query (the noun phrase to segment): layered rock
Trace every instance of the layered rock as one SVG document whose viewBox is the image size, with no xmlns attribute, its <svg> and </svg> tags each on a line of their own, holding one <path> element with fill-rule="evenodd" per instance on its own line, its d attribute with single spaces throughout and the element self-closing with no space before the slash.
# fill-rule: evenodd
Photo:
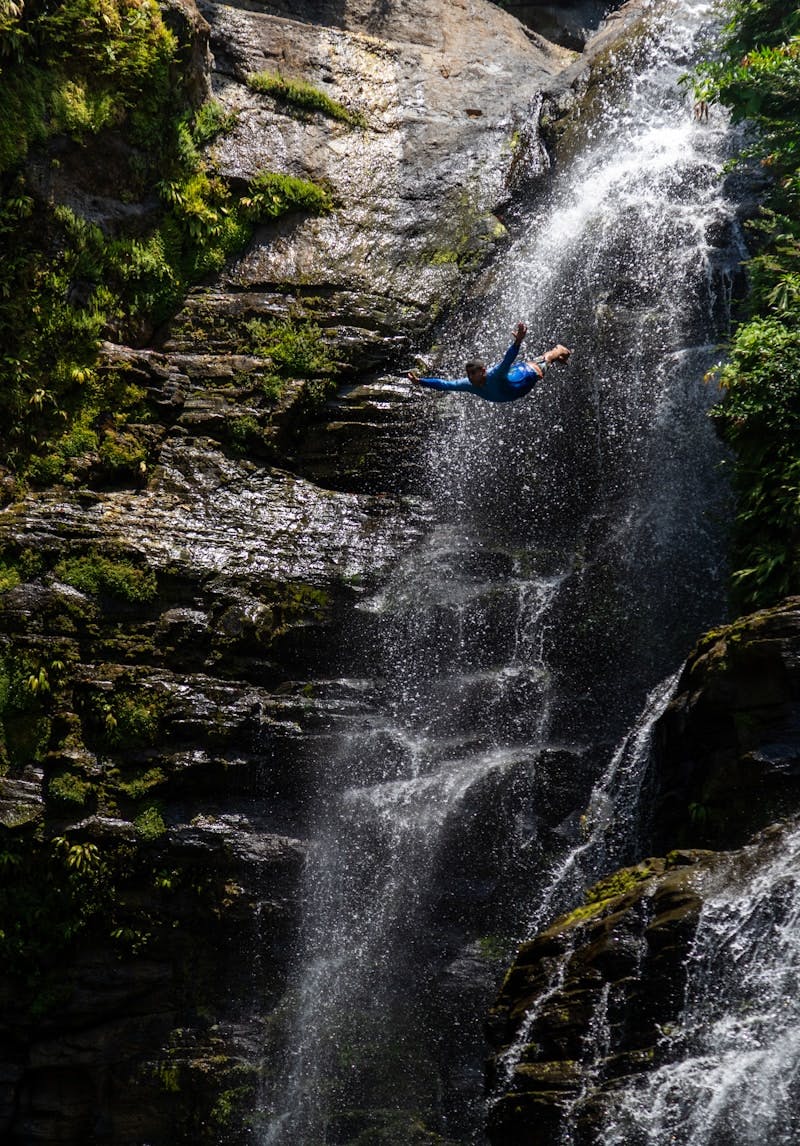
<svg viewBox="0 0 800 1146">
<path fill-rule="evenodd" d="M 657 848 L 679 845 L 735 847 L 770 822 L 794 813 L 800 802 L 800 660 L 797 652 L 800 633 L 800 598 L 789 598 L 777 607 L 743 617 L 732 625 L 706 634 L 686 664 L 673 699 L 654 731 L 652 778 L 652 835 Z"/>
<path fill-rule="evenodd" d="M 681 1003 L 685 955 L 701 904 L 702 877 L 714 869 L 715 857 L 696 852 L 676 853 L 667 860 L 651 859 L 602 881 L 587 894 L 587 904 L 557 921 L 520 949 L 489 1020 L 494 1043 L 507 1049 L 494 1060 L 492 1083 L 506 1092 L 491 1108 L 489 1125 L 490 1141 L 506 1144 L 554 1142 L 568 1122 L 578 1132 L 580 1141 L 590 1141 L 594 1114 L 587 1096 L 595 1102 L 600 1088 L 653 1062 L 664 1022 L 675 1019 Z"/>
<path fill-rule="evenodd" d="M 526 33 L 510 15 L 480 0 L 445 6 L 416 0 L 376 8 L 362 3 L 194 5 L 172 4 L 168 19 L 180 34 L 196 100 L 209 89 L 238 117 L 234 130 L 212 146 L 211 160 L 228 180 L 242 185 L 263 168 L 328 184 L 336 209 L 319 219 L 295 215 L 261 227 L 248 249 L 215 280 L 195 289 L 174 319 L 158 331 L 143 328 L 137 348 L 105 343 L 100 366 L 107 383 L 140 388 L 144 419 L 110 436 L 117 450 L 70 459 L 68 485 L 8 500 L 0 518 L 0 540 L 10 573 L 0 600 L 0 643 L 3 659 L 3 768 L 0 795 L 4 864 L 14 875 L 3 918 L 19 922 L 19 940 L 3 992 L 0 1129 L 9 1142 L 237 1142 L 246 1140 L 259 1071 L 270 1071 L 282 1038 L 281 1004 L 292 956 L 308 815 L 318 770 L 330 766 L 337 738 L 358 720 L 371 691 L 371 615 L 356 605 L 429 527 L 418 447 L 427 405 L 398 378 L 445 308 L 456 304 L 472 271 L 505 236 L 498 212 L 545 165 L 536 126 L 536 100 L 575 55 Z M 42 165 L 40 193 L 105 226 L 155 209 L 119 200 L 113 146 L 86 168 L 67 155 L 58 168 Z M 253 320 L 314 324 L 337 370 L 336 394 L 307 378 L 284 378 L 276 395 L 247 329 Z M 296 111 L 247 87 L 247 75 L 263 69 L 322 87 L 358 116 L 358 125 Z M 48 887 L 49 918 L 35 902 L 40 887 Z"/>
<path fill-rule="evenodd" d="M 761 611 L 705 636 L 689 659 L 670 703 L 654 728 L 652 757 L 643 802 L 652 812 L 649 840 L 669 851 L 665 859 L 650 859 L 606 877 L 586 894 L 586 902 L 523 945 L 507 977 L 490 1019 L 490 1036 L 495 1049 L 489 1079 L 496 1098 L 490 1115 L 490 1138 L 503 1146 L 549 1144 L 568 1131 L 576 1143 L 594 1143 L 622 1088 L 681 1053 L 664 1034 L 677 1026 L 685 1000 L 684 990 L 696 925 L 705 900 L 725 887 L 735 887 L 774 861 L 800 809 L 797 762 L 800 755 L 798 647 L 799 601 L 792 597 L 773 609 Z M 752 832 L 764 830 L 749 844 Z M 773 823 L 783 817 L 789 827 Z"/>
<path fill-rule="evenodd" d="M 369 657 L 371 617 L 353 606 L 428 526 L 425 503 L 398 494 L 419 484 L 419 405 L 396 373 L 504 230 L 494 212 L 505 199 L 518 126 L 528 123 L 531 101 L 569 55 L 526 34 L 512 17 L 487 3 L 439 6 L 420 1 L 376 10 L 357 4 L 314 8 L 173 4 L 166 15 L 182 44 L 187 87 L 199 103 L 212 87 L 225 108 L 238 113 L 235 130 L 214 145 L 211 163 L 236 186 L 263 169 L 322 181 L 331 189 L 336 209 L 319 220 L 297 215 L 260 228 L 248 250 L 217 279 L 193 291 L 179 314 L 162 331 L 141 328 L 139 348 L 103 344 L 100 369 L 109 391 L 104 450 L 69 459 L 68 484 L 15 499 L 9 482 L 0 527 L 6 576 L 1 599 L 3 864 L 14 875 L 1 906 L 9 959 L 3 989 L 0 1133 L 9 1143 L 244 1141 L 260 1073 L 271 1069 L 281 1041 L 280 1004 L 292 955 L 309 802 L 337 738 L 362 709 L 371 665 L 340 654 L 354 625 L 366 631 L 357 646 Z M 59 165 L 31 157 L 31 179 L 40 194 L 109 229 L 135 217 L 144 226 L 153 204 L 129 204 L 120 195 L 116 141 L 105 138 L 78 158 L 61 148 Z M 252 319 L 314 324 L 340 377 L 337 395 L 313 380 L 284 377 L 276 391 L 246 329 Z M 358 115 L 359 127 L 296 111 L 247 87 L 247 74 L 265 69 L 321 86 Z M 143 419 L 116 430 L 112 395 L 120 385 L 141 392 Z"/>
<path fill-rule="evenodd" d="M 493 1040 L 507 1049 L 493 1060 L 493 1081 L 504 1094 L 492 1106 L 489 1119 L 489 1140 L 507 1146 L 549 1144 L 569 1134 L 570 1140 L 585 1146 L 602 1140 L 602 1132 L 618 1116 L 622 1094 L 638 1090 L 652 1072 L 680 1061 L 684 1046 L 669 1033 L 680 1031 L 694 942 L 703 909 L 724 889 L 747 884 L 759 870 L 775 862 L 796 824 L 771 827 L 743 849 L 720 853 L 680 850 L 663 859 L 651 859 L 606 878 L 587 893 L 587 904 L 557 921 L 521 949 L 490 1018 Z"/>
</svg>

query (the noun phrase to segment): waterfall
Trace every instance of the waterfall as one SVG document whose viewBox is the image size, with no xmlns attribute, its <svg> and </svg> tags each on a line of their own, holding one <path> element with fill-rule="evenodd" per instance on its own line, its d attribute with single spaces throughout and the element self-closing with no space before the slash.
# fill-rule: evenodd
<svg viewBox="0 0 800 1146">
<path fill-rule="evenodd" d="M 496 951 L 509 953 L 573 871 L 586 874 L 578 859 L 581 813 L 588 809 L 593 864 L 623 857 L 617 844 L 602 854 L 612 791 L 636 789 L 642 742 L 634 728 L 625 751 L 617 750 L 656 685 L 675 669 L 695 637 L 722 616 L 724 482 L 718 470 L 722 453 L 704 413 L 716 395 L 702 382 L 726 328 L 732 284 L 743 249 L 719 173 L 728 140 L 726 123 L 697 124 L 677 81 L 697 52 L 707 6 L 680 0 L 654 9 L 627 62 L 620 52 L 608 100 L 595 111 L 586 146 L 514 219 L 515 238 L 481 277 L 471 302 L 443 331 L 438 370 L 459 374 L 468 356 L 500 357 L 518 318 L 528 320 L 531 353 L 560 340 L 576 350 L 568 368 L 553 368 L 530 398 L 498 408 L 466 396 L 425 397 L 441 414 L 428 443 L 431 534 L 362 607 L 375 671 L 373 680 L 338 682 L 360 696 L 359 714 L 343 729 L 335 754 L 320 763 L 309 811 L 314 843 L 307 869 L 297 978 L 286 1008 L 284 1066 L 264 1087 L 261 1144 L 288 1146 L 364 1141 L 423 1142 L 432 1131 L 449 1143 L 482 1142 L 482 1017 L 496 986 Z"/>
<path fill-rule="evenodd" d="M 648 819 L 641 802 L 647 778 L 653 727 L 666 708 L 680 674 L 674 673 L 663 680 L 651 693 L 643 710 L 612 756 L 607 769 L 593 789 L 586 811 L 581 818 L 581 840 L 559 860 L 547 877 L 544 888 L 526 928 L 526 937 L 531 937 L 564 910 L 580 902 L 583 892 L 603 875 L 640 857 L 642 853 L 643 826 Z M 521 1022 L 514 1040 L 499 1057 L 494 1097 L 499 1097 L 508 1087 L 530 1037 L 531 1030 L 549 999 L 562 987 L 571 951 L 553 963 L 551 981 Z"/>
<path fill-rule="evenodd" d="M 705 899 L 689 959 L 685 1004 L 676 1028 L 664 1034 L 661 1055 L 668 1061 L 648 1074 L 628 1082 L 615 1093 L 599 1142 L 604 1146 L 681 1146 L 757 1146 L 767 1139 L 776 1146 L 794 1146 L 799 1136 L 798 1093 L 800 1054 L 800 833 L 796 825 L 766 841 L 766 850 L 773 853 L 764 863 L 764 841 L 745 850 L 745 860 L 736 870 L 724 865 L 717 874 L 717 887 Z"/>
</svg>

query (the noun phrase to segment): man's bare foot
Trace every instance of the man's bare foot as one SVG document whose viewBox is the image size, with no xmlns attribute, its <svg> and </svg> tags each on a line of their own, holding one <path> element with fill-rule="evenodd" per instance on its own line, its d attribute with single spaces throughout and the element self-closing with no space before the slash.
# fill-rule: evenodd
<svg viewBox="0 0 800 1146">
<path fill-rule="evenodd" d="M 572 351 L 561 344 L 558 344 L 543 355 L 546 362 L 551 363 L 556 362 L 563 363 L 567 361 L 571 355 Z"/>
</svg>

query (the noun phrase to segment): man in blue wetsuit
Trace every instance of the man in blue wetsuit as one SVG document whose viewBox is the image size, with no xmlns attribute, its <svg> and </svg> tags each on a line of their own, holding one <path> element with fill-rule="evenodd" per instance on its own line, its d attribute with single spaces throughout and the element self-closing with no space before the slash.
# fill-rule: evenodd
<svg viewBox="0 0 800 1146">
<path fill-rule="evenodd" d="M 524 397 L 544 375 L 545 370 L 552 362 L 566 362 L 572 352 L 560 343 L 543 355 L 530 361 L 523 361 L 515 365 L 527 328 L 521 321 L 517 326 L 512 343 L 502 361 L 488 368 L 482 360 L 472 359 L 466 363 L 466 378 L 446 379 L 434 377 L 421 377 L 415 372 L 409 372 L 408 376 L 413 382 L 436 390 L 459 391 L 475 394 L 491 402 L 505 402 Z"/>
</svg>

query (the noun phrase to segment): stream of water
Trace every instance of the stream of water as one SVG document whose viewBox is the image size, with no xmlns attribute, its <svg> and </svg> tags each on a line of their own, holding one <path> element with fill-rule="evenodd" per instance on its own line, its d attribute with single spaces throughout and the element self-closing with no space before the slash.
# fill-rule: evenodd
<svg viewBox="0 0 800 1146">
<path fill-rule="evenodd" d="M 264 1086 L 262 1146 L 318 1146 L 367 1140 L 407 1145 L 422 1140 L 426 1126 L 451 1144 L 483 1142 L 482 1019 L 513 945 L 604 865 L 624 862 L 636 844 L 632 822 L 608 844 L 615 794 L 637 792 L 650 720 L 667 693 L 657 685 L 675 671 L 696 635 L 722 617 L 724 482 L 718 470 L 722 453 L 705 413 L 715 394 L 702 382 L 726 328 L 732 285 L 743 248 L 718 172 L 728 143 L 725 123 L 698 124 L 677 81 L 698 51 L 706 5 L 684 0 L 655 10 L 629 65 L 621 55 L 613 93 L 595 113 L 584 149 L 515 219 L 514 239 L 480 280 L 471 303 L 443 332 L 438 372 L 460 373 L 467 356 L 500 357 L 516 320 L 527 320 L 531 354 L 559 340 L 575 348 L 570 366 L 552 371 L 527 400 L 497 408 L 464 395 L 429 399 L 442 409 L 427 450 L 434 525 L 426 542 L 363 607 L 382 634 L 374 650 L 375 678 L 364 685 L 362 721 L 342 738 L 335 758 L 320 763 L 297 978 L 287 1005 L 287 1043 L 282 1072 Z"/>
</svg>

